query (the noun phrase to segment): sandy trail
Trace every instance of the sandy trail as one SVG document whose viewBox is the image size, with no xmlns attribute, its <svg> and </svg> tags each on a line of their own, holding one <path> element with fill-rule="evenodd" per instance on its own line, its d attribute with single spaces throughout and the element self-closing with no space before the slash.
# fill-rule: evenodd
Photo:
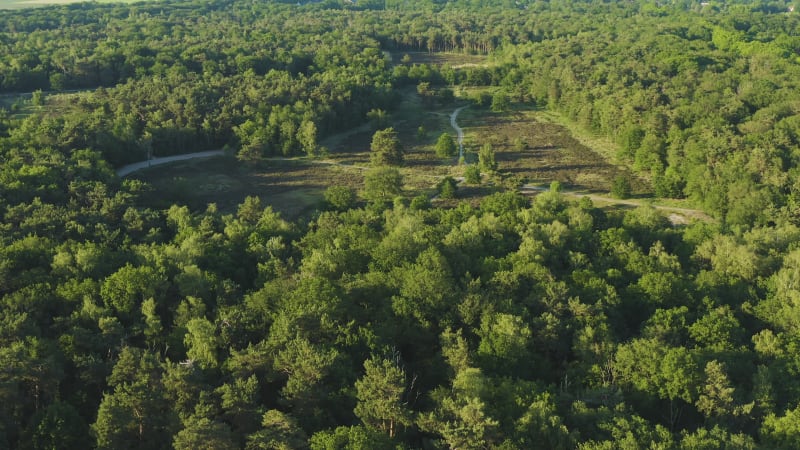
<svg viewBox="0 0 800 450">
<path fill-rule="evenodd" d="M 139 162 L 126 165 L 116 170 L 117 176 L 124 177 L 136 171 L 149 167 L 183 160 L 219 156 L 224 154 L 224 150 L 210 150 L 212 151 L 207 151 L 162 157 L 155 157 L 149 160 Z"/>
<path fill-rule="evenodd" d="M 457 117 L 461 110 L 462 110 L 468 106 L 463 106 L 454 110 L 450 117 L 450 123 L 452 128 L 456 130 L 457 134 L 457 139 L 459 147 L 459 161 L 463 160 L 464 156 L 463 150 L 463 146 L 464 134 L 462 129 L 458 125 L 456 121 Z"/>
</svg>

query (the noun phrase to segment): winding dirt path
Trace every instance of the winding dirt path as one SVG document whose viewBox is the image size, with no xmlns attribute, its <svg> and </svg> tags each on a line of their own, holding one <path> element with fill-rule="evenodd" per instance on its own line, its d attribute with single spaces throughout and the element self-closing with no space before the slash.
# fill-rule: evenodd
<svg viewBox="0 0 800 450">
<path fill-rule="evenodd" d="M 116 174 L 120 177 L 124 177 L 134 172 L 148 167 L 165 164 L 171 162 L 191 159 L 204 158 L 223 155 L 225 151 L 221 150 L 210 150 L 212 151 L 207 151 L 162 157 L 155 157 L 149 160 L 139 162 L 126 165 L 116 170 Z"/>
<path fill-rule="evenodd" d="M 453 112 L 450 116 L 450 123 L 452 128 L 456 131 L 457 135 L 457 139 L 459 147 L 459 161 L 463 160 L 464 156 L 463 139 L 464 141 L 464 133 L 461 127 L 459 127 L 456 121 L 458 115 L 460 111 L 468 107 L 468 106 L 463 106 L 456 109 Z"/>
</svg>

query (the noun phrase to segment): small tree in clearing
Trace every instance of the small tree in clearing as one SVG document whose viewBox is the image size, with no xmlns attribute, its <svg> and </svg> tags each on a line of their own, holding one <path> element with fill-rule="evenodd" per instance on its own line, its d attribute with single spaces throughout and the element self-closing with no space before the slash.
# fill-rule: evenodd
<svg viewBox="0 0 800 450">
<path fill-rule="evenodd" d="M 612 182 L 611 195 L 620 199 L 626 199 L 630 197 L 632 192 L 631 182 L 628 176 L 624 175 L 617 175 Z"/>
<path fill-rule="evenodd" d="M 373 136 L 371 147 L 372 154 L 371 159 L 372 164 L 376 166 L 391 165 L 401 165 L 403 161 L 403 149 L 396 132 L 392 127 L 375 132 Z"/>
<path fill-rule="evenodd" d="M 458 149 L 451 135 L 447 133 L 443 133 L 439 137 L 435 146 L 436 155 L 441 158 L 445 158 L 454 156 L 457 152 Z"/>
<path fill-rule="evenodd" d="M 481 174 L 480 169 L 476 164 L 467 165 L 464 171 L 465 182 L 468 184 L 473 184 L 473 185 L 481 183 Z"/>
<path fill-rule="evenodd" d="M 451 199 L 456 197 L 457 183 L 453 178 L 448 176 L 441 181 L 438 186 L 438 190 L 440 198 L 447 199 Z"/>
<path fill-rule="evenodd" d="M 488 144 L 483 145 L 479 151 L 479 165 L 481 169 L 486 172 L 492 172 L 496 171 L 498 166 L 495 160 L 495 154 L 492 148 L 491 144 L 487 143 Z"/>
</svg>

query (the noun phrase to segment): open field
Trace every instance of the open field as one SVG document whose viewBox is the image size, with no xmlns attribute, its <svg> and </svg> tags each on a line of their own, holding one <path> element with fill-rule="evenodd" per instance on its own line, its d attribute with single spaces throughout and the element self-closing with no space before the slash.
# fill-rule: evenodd
<svg viewBox="0 0 800 450">
<path fill-rule="evenodd" d="M 616 176 L 625 174 L 633 180 L 633 191 L 635 196 L 647 195 L 649 187 L 626 168 L 614 164 L 607 158 L 580 142 L 562 125 L 538 120 L 536 111 L 519 110 L 500 114 L 495 114 L 485 110 L 466 110 L 460 122 L 466 133 L 466 149 L 475 152 L 484 144 L 490 144 L 495 152 L 500 171 L 519 177 L 522 182 L 538 184 L 548 184 L 552 181 L 559 181 L 566 189 L 598 193 L 606 193 L 610 191 L 612 181 Z"/>
<path fill-rule="evenodd" d="M 173 163 L 167 166 L 155 167 L 132 174 L 129 178 L 147 181 L 154 189 L 144 197 L 144 202 L 154 208 L 164 208 L 174 203 L 184 204 L 195 210 L 202 210 L 210 203 L 215 203 L 220 211 L 228 213 L 235 212 L 237 207 L 248 196 L 259 196 L 263 204 L 270 205 L 287 218 L 294 219 L 322 205 L 324 189 L 331 185 L 349 186 L 358 190 L 364 181 L 359 170 L 302 159 L 272 160 L 257 167 L 247 167 L 230 156 L 199 160 L 190 160 Z"/>
<path fill-rule="evenodd" d="M 406 52 L 398 51 L 389 53 L 393 64 L 402 64 L 405 54 L 409 57 L 407 64 L 426 64 L 434 66 L 441 66 L 446 64 L 454 68 L 469 67 L 483 67 L 488 65 L 488 58 L 483 55 L 472 55 L 461 53 L 439 52 L 432 53 L 428 52 L 416 51 Z"/>
<path fill-rule="evenodd" d="M 456 165 L 457 158 L 440 159 L 435 156 L 434 145 L 441 133 L 448 132 L 455 138 L 455 131 L 450 127 L 449 116 L 459 103 L 442 105 L 436 104 L 424 104 L 413 88 L 407 88 L 403 93 L 403 100 L 390 115 L 390 124 L 397 132 L 405 151 L 405 163 L 402 171 L 407 189 L 425 191 L 431 190 L 443 176 L 461 176 L 462 169 Z M 338 164 L 368 166 L 370 144 L 375 128 L 370 125 L 366 125 L 325 139 L 321 144 L 330 150 L 329 159 Z M 423 135 L 418 134 L 420 125 L 426 130 Z"/>
<path fill-rule="evenodd" d="M 23 119 L 36 112 L 45 112 L 46 114 L 56 116 L 66 111 L 75 100 L 89 90 L 73 90 L 72 91 L 52 92 L 41 92 L 41 105 L 34 105 L 34 93 L 22 93 L 0 94 L 0 108 L 6 111 L 12 119 Z"/>
<path fill-rule="evenodd" d="M 480 186 L 460 185 L 458 199 L 476 203 L 483 197 L 501 189 L 501 179 L 513 180 L 512 185 L 527 185 L 524 192 L 533 194 L 553 181 L 561 181 L 567 196 L 589 196 L 601 206 L 617 209 L 633 208 L 651 196 L 648 183 L 609 159 L 609 147 L 600 152 L 591 149 L 551 116 L 537 110 L 515 110 L 498 114 L 473 105 L 460 111 L 457 122 L 465 131 L 465 159 L 467 163 L 477 163 L 477 152 L 482 145 L 489 143 L 495 152 L 500 174 Z M 257 166 L 246 166 L 231 157 L 177 162 L 165 167 L 151 168 L 131 176 L 149 182 L 155 189 L 145 200 L 154 207 L 165 207 L 175 202 L 187 205 L 196 210 L 204 209 L 208 203 L 215 203 L 222 212 L 233 212 L 246 196 L 255 195 L 288 218 L 294 219 L 323 206 L 323 192 L 329 185 L 348 186 L 358 191 L 362 188 L 364 171 L 369 167 L 369 147 L 375 128 L 371 123 L 325 138 L 320 144 L 329 150 L 325 159 L 292 158 L 272 158 Z M 455 108 L 470 104 L 458 99 L 450 104 L 424 103 L 412 87 L 403 91 L 403 100 L 390 115 L 388 124 L 394 127 L 405 149 L 405 164 L 401 169 L 406 197 L 423 194 L 434 198 L 437 184 L 444 176 L 462 177 L 464 168 L 455 157 L 442 159 L 435 156 L 434 143 L 441 133 L 449 133 L 456 139 L 449 118 Z M 612 179 L 623 173 L 633 180 L 634 200 L 617 201 L 608 197 Z M 689 210 L 679 211 L 686 204 L 671 202 L 657 202 L 663 205 L 670 203 L 669 212 L 688 218 L 703 218 Z M 440 206 L 454 205 L 458 200 L 436 200 Z"/>
<path fill-rule="evenodd" d="M 17 95 L 0 95 L 0 108 L 6 111 L 12 119 L 21 119 L 26 117 L 38 109 L 38 108 L 32 105 L 31 100 L 31 94 L 21 94 Z"/>
</svg>

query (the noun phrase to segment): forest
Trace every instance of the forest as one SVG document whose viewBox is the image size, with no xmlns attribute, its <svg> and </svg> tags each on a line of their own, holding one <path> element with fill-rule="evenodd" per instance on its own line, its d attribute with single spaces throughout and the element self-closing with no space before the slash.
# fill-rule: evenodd
<svg viewBox="0 0 800 450">
<path fill-rule="evenodd" d="M 3 11 L 0 19 L 0 448 L 21 449 L 640 449 L 800 449 L 800 12 L 793 1 L 757 1 L 329 0 L 306 2 L 238 0 L 158 0 L 131 4 L 83 3 Z M 528 112 L 552 114 L 580 133 L 609 144 L 606 159 L 624 174 L 603 183 L 637 198 L 633 208 L 577 197 L 569 180 L 551 179 L 533 195 L 520 189 L 529 181 L 510 158 L 527 158 L 554 142 L 470 142 L 466 157 L 450 134 L 459 110 L 474 123 L 529 120 Z M 174 202 L 146 178 L 116 174 L 126 164 L 158 157 L 224 148 L 219 170 L 270 171 L 281 182 L 305 176 L 291 164 L 307 164 L 320 172 L 319 201 L 301 212 L 284 213 L 271 192 L 255 190 L 235 204 Z M 665 204 L 695 208 L 707 218 L 676 224 L 659 208 Z M 437 171 L 429 173 L 417 149 L 427 147 Z M 350 171 L 354 185 L 337 184 L 335 170 Z M 356 155 L 352 164 L 339 161 L 348 145 Z"/>
</svg>

